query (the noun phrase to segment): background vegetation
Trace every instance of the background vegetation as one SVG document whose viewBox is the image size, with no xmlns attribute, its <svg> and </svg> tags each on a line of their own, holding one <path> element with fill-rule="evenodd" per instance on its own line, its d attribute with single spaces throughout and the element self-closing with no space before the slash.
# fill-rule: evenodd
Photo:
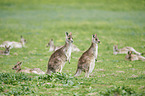
<svg viewBox="0 0 145 96">
<path fill-rule="evenodd" d="M 77 0 L 11 0 L 0 0 L 0 44 L 4 41 L 8 40 L 11 41 L 19 41 L 21 34 L 27 41 L 27 48 L 17 49 L 11 49 L 10 56 L 0 56 L 0 95 L 68 95 L 106 95 L 106 96 L 114 94 L 119 95 L 131 95 L 129 94 L 138 95 L 145 95 L 145 63 L 141 61 L 125 61 L 125 55 L 113 55 L 113 45 L 117 44 L 121 48 L 127 46 L 134 47 L 137 51 L 141 52 L 145 52 L 145 5 L 145 0 Z M 65 38 L 65 32 L 72 32 L 74 40 L 74 44 L 80 48 L 81 52 L 76 52 L 72 53 L 71 64 L 66 63 L 66 64 L 63 70 L 63 74 L 54 74 L 51 76 L 45 75 L 23 74 L 15 74 L 15 71 L 10 69 L 15 65 L 18 60 L 23 62 L 22 68 L 39 68 L 46 72 L 47 68 L 47 64 L 52 52 L 48 52 L 48 48 L 46 48 L 46 45 L 51 38 L 53 38 L 55 45 L 59 46 L 64 44 Z M 89 78 L 84 78 L 84 73 L 80 76 L 76 78 L 72 76 L 76 71 L 78 59 L 85 50 L 87 50 L 91 43 L 91 34 L 97 33 L 101 43 L 99 46 L 98 62 L 96 62 L 95 68 L 91 74 Z M 4 50 L 4 48 L 0 48 L 0 50 Z"/>
</svg>

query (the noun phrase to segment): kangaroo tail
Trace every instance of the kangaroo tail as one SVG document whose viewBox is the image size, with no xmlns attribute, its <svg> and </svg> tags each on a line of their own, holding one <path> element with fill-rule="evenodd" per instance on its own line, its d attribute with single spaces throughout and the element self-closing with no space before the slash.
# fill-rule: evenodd
<svg viewBox="0 0 145 96">
<path fill-rule="evenodd" d="M 81 69 L 77 69 L 77 70 L 74 76 L 79 76 L 81 73 Z"/>
<path fill-rule="evenodd" d="M 51 75 L 51 72 L 48 68 L 46 74 Z"/>
</svg>

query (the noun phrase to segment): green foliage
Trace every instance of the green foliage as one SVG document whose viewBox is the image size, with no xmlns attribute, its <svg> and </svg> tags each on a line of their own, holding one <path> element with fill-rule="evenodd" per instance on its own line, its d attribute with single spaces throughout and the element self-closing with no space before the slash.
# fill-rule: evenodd
<svg viewBox="0 0 145 96">
<path fill-rule="evenodd" d="M 40 88 L 41 86 L 47 88 L 55 88 L 59 86 L 60 85 L 56 85 L 56 83 L 63 84 L 63 86 L 68 87 L 76 85 L 75 83 L 74 85 L 74 83 L 76 79 L 76 78 L 70 75 L 68 75 L 64 73 L 55 73 L 51 75 L 52 76 L 45 74 L 47 75 L 42 75 L 34 77 L 30 77 L 22 73 L 16 74 L 4 73 L 0 73 L 0 84 L 2 84 L 1 88 L 0 86 L 0 91 L 3 92 L 8 88 L 13 90 L 11 90 L 3 94 L 7 95 L 11 95 L 13 94 L 14 96 L 17 95 L 26 95 L 35 93 L 36 92 L 32 89 L 35 87 L 36 87 Z M 46 82 L 50 82 L 51 83 L 46 83 Z M 15 86 L 17 85 L 17 87 L 13 87 Z"/>
<path fill-rule="evenodd" d="M 0 0 L 0 44 L 4 41 L 14 41 L 19 42 L 21 34 L 27 41 L 26 48 L 11 49 L 9 56 L 0 55 L 0 95 L 43 95 L 55 96 L 60 95 L 80 96 L 91 95 L 100 95 L 99 91 L 105 94 L 115 94 L 112 92 L 117 92 L 117 94 L 121 94 L 144 95 L 145 85 L 144 81 L 145 79 L 145 75 L 144 68 L 145 70 L 144 62 L 140 61 L 136 61 L 130 62 L 124 60 L 125 55 L 113 55 L 112 49 L 113 45 L 118 45 L 120 49 L 126 46 L 130 46 L 140 52 L 144 53 L 145 31 L 145 24 L 144 20 L 145 14 L 145 0 L 77 0 L 19 0 Z M 26 68 L 39 68 L 46 72 L 47 68 L 48 61 L 50 57 L 53 52 L 48 52 L 49 48 L 46 48 L 46 45 L 52 37 L 56 46 L 60 46 L 64 44 L 65 36 L 65 31 L 72 33 L 74 39 L 74 43 L 79 49 L 80 47 L 81 52 L 73 52 L 71 55 L 71 64 L 66 63 L 61 73 L 52 74 L 51 76 L 47 75 L 41 75 L 21 73 L 15 74 L 15 71 L 11 69 L 16 63 L 18 61 L 23 61 L 22 69 Z M 83 52 L 88 49 L 91 43 L 91 35 L 97 33 L 98 37 L 101 42 L 98 47 L 98 62 L 96 62 L 95 67 L 89 78 L 85 78 L 83 73 L 78 77 L 74 77 L 73 74 L 75 74 L 79 57 L 80 57 Z M 110 86 L 121 86 L 117 87 L 110 88 Z M 4 48 L 0 48 L 0 50 L 4 50 Z"/>
<path fill-rule="evenodd" d="M 64 87 L 65 86 L 74 86 L 74 82 L 78 79 L 74 77 L 68 74 L 68 75 L 65 73 L 52 73 L 52 75 L 42 75 L 38 76 L 38 81 L 46 80 L 50 82 L 57 83 L 62 83 Z M 41 84 L 40 83 L 40 85 L 41 85 Z"/>
<path fill-rule="evenodd" d="M 21 82 L 24 81 L 31 81 L 32 78 L 27 76 L 26 75 L 22 73 L 18 74 L 14 74 L 4 73 L 0 73 L 0 84 L 2 84 L 2 82 L 6 84 L 9 84 L 16 85 Z"/>
<path fill-rule="evenodd" d="M 124 96 L 140 96 L 138 95 L 137 95 L 135 91 L 128 87 L 122 86 L 116 87 L 118 86 L 115 86 L 111 88 L 106 90 L 107 91 L 101 92 L 99 93 L 103 96 L 121 96 L 119 95 Z"/>
</svg>

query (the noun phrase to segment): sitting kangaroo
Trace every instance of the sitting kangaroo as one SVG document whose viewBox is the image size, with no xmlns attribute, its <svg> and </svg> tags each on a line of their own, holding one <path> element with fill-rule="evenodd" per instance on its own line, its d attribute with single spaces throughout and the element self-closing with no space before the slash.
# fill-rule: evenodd
<svg viewBox="0 0 145 96">
<path fill-rule="evenodd" d="M 125 57 L 126 60 L 133 61 L 138 60 L 145 61 L 145 57 L 138 55 L 132 54 L 133 52 L 132 51 L 128 51 L 128 53 Z"/>
<path fill-rule="evenodd" d="M 65 33 L 66 35 L 65 45 L 63 46 L 59 49 L 54 52 L 51 56 L 48 62 L 48 68 L 46 73 L 50 75 L 51 75 L 51 72 L 56 73 L 56 72 L 60 72 L 60 74 L 67 60 L 68 61 L 69 61 L 70 64 L 71 52 L 72 48 L 71 48 L 73 41 L 72 35 L 71 31 L 68 35 L 68 32 Z"/>
<path fill-rule="evenodd" d="M 10 51 L 10 47 L 12 46 L 7 47 L 6 45 L 5 47 L 5 51 L 1 50 L 0 51 L 0 55 L 9 55 Z"/>
<path fill-rule="evenodd" d="M 139 55 L 143 54 L 138 52 L 132 47 L 125 47 L 121 49 L 120 48 L 119 50 L 117 45 L 114 45 L 113 48 L 113 54 L 117 55 L 118 54 L 127 54 L 129 50 L 130 51 L 132 51 L 136 54 Z"/>
<path fill-rule="evenodd" d="M 18 72 L 30 73 L 41 74 L 45 74 L 45 72 L 43 72 L 40 68 L 26 69 L 22 70 L 21 67 L 22 62 L 20 62 L 18 61 L 16 65 L 11 69 L 16 70 L 16 74 Z"/>
<path fill-rule="evenodd" d="M 85 73 L 85 77 L 89 77 L 89 75 L 93 70 L 95 66 L 95 60 L 97 60 L 98 50 L 98 43 L 100 43 L 100 41 L 97 37 L 97 34 L 93 35 L 92 36 L 92 43 L 89 49 L 83 53 L 81 57 L 79 58 L 77 70 L 75 74 L 75 76 L 79 76 L 83 70 Z"/>
<path fill-rule="evenodd" d="M 21 36 L 21 38 L 20 42 L 10 41 L 5 41 L 1 44 L 3 45 L 0 45 L 2 47 L 6 45 L 9 46 L 11 46 L 11 48 L 20 48 L 25 47 L 26 40 Z"/>
<path fill-rule="evenodd" d="M 50 45 L 49 52 L 54 51 L 55 51 L 63 46 L 56 46 L 55 47 L 54 42 L 52 38 L 47 45 L 46 47 L 49 47 Z"/>
<path fill-rule="evenodd" d="M 54 42 L 52 38 L 47 45 L 46 46 L 46 47 L 50 47 L 49 50 L 49 52 L 58 50 L 59 49 L 64 46 L 56 46 L 55 47 Z M 72 52 L 76 51 L 77 52 L 81 51 L 80 50 L 76 45 L 72 44 Z"/>
</svg>

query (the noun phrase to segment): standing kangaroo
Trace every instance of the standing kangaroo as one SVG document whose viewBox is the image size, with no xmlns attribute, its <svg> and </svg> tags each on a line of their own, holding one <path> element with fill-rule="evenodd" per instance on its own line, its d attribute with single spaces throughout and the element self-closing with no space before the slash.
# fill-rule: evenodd
<svg viewBox="0 0 145 96">
<path fill-rule="evenodd" d="M 59 49 L 54 52 L 51 56 L 48 62 L 48 68 L 46 73 L 50 75 L 51 75 L 51 72 L 56 73 L 56 72 L 60 72 L 60 74 L 67 60 L 68 61 L 69 61 L 70 64 L 71 54 L 71 46 L 73 42 L 72 34 L 71 31 L 68 35 L 68 32 L 65 33 L 66 35 L 65 45 Z"/>
<path fill-rule="evenodd" d="M 58 50 L 59 49 L 64 46 L 56 46 L 55 47 L 54 42 L 52 38 L 47 45 L 46 46 L 46 47 L 50 47 L 49 50 L 49 52 Z M 76 45 L 72 44 L 72 52 L 76 51 L 77 52 L 81 51 L 80 50 Z"/>
<path fill-rule="evenodd" d="M 7 47 L 6 45 L 5 47 L 5 51 L 1 50 L 0 51 L 0 55 L 9 55 L 10 51 L 10 47 L 12 46 Z"/>
<path fill-rule="evenodd" d="M 20 62 L 18 61 L 16 65 L 13 65 L 15 66 L 11 69 L 16 70 L 16 73 L 24 72 L 25 73 L 30 73 L 41 74 L 45 74 L 45 72 L 44 72 L 39 68 L 27 69 L 23 69 L 22 71 L 21 66 L 22 62 Z"/>
<path fill-rule="evenodd" d="M 114 45 L 113 48 L 113 54 L 117 55 L 118 54 L 127 54 L 129 50 L 130 51 L 132 51 L 136 54 L 139 55 L 143 54 L 138 52 L 132 47 L 125 47 L 121 49 L 120 48 L 119 50 L 117 45 Z"/>
<path fill-rule="evenodd" d="M 77 70 L 75 74 L 75 76 L 79 76 L 83 70 L 85 73 L 85 77 L 89 77 L 89 75 L 93 70 L 95 66 L 95 60 L 97 60 L 98 50 L 98 43 L 100 43 L 100 41 L 97 37 L 97 34 L 93 35 L 92 36 L 92 43 L 89 49 L 83 53 L 81 57 L 79 58 Z"/>
<path fill-rule="evenodd" d="M 132 51 L 128 51 L 128 53 L 125 57 L 126 60 L 133 61 L 138 60 L 145 61 L 145 57 L 138 55 L 132 54 L 133 52 Z"/>
<path fill-rule="evenodd" d="M 7 46 L 11 46 L 11 48 L 20 48 L 25 47 L 26 40 L 21 36 L 21 38 L 20 42 L 10 41 L 5 41 L 1 44 L 3 45 L 0 45 L 0 47 L 4 47 L 6 45 Z"/>
</svg>

